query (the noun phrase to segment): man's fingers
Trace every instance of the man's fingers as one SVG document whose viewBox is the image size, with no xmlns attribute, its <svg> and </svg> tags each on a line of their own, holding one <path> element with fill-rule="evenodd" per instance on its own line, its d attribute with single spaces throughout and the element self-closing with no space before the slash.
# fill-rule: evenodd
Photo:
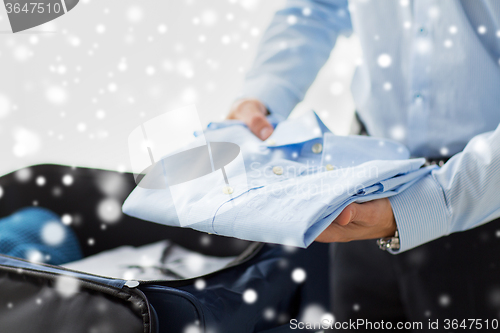
<svg viewBox="0 0 500 333">
<path fill-rule="evenodd" d="M 272 125 L 268 122 L 266 117 L 267 111 L 266 107 L 260 101 L 252 99 L 247 100 L 242 100 L 235 103 L 232 108 L 228 116 L 228 119 L 237 119 L 242 121 L 248 126 L 252 133 L 262 140 L 266 140 L 272 133 L 274 129 L 273 129 Z"/>
<path fill-rule="evenodd" d="M 261 114 L 253 114 L 246 120 L 248 121 L 244 121 L 252 132 L 253 133 L 262 140 L 266 140 L 272 133 L 273 129 L 272 125 L 268 122 L 265 116 Z"/>
<path fill-rule="evenodd" d="M 344 226 L 348 224 L 353 221 L 356 215 L 356 211 L 357 209 L 356 205 L 358 205 L 354 203 L 349 205 L 348 205 L 334 221 L 334 223 L 335 223 L 339 225 Z"/>
</svg>

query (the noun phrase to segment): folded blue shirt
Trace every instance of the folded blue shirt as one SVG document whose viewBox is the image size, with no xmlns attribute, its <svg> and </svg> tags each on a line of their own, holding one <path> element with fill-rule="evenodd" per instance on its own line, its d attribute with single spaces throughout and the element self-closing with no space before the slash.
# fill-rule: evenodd
<svg viewBox="0 0 500 333">
<path fill-rule="evenodd" d="M 252 134 L 244 124 L 234 121 L 210 124 L 203 134 L 207 142 L 231 142 L 241 147 L 238 156 L 221 170 L 217 168 L 211 173 L 182 183 L 163 188 L 146 188 L 140 183 L 129 196 L 123 206 L 124 213 L 142 219 L 173 226 L 189 227 L 200 231 L 255 241 L 302 247 L 306 247 L 351 203 L 368 201 L 392 196 L 400 193 L 431 172 L 436 166 L 421 168 L 425 159 L 409 159 L 409 153 L 406 147 L 394 141 L 362 136 L 337 136 L 331 133 L 312 110 L 297 118 L 281 122 L 267 141 L 263 142 Z M 157 182 L 168 183 L 166 174 L 167 166 L 160 161 L 147 172 Z M 193 160 L 177 161 L 179 170 L 188 170 L 193 167 Z"/>
</svg>

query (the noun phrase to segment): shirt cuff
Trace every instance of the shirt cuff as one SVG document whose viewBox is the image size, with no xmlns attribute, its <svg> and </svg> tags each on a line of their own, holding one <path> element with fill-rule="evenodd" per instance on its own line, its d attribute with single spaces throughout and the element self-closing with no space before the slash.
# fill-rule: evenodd
<svg viewBox="0 0 500 333">
<path fill-rule="evenodd" d="M 425 177 L 401 193 L 389 198 L 395 218 L 399 233 L 400 241 L 400 247 L 399 251 L 388 251 L 394 254 L 400 253 L 449 234 L 449 227 L 450 215 L 447 208 L 443 190 L 431 174 Z"/>
<path fill-rule="evenodd" d="M 299 95 L 293 91 L 293 87 L 287 87 L 290 85 L 284 80 L 269 76 L 260 76 L 257 78 L 250 78 L 245 81 L 240 98 L 255 98 L 262 102 L 267 108 L 273 118 L 279 121 L 285 120 L 299 101 L 300 101 Z"/>
</svg>

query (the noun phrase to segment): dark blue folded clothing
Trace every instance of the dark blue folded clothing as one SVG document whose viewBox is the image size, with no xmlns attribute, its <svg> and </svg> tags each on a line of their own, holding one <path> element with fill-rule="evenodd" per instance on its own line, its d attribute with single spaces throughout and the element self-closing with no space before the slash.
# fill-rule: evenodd
<svg viewBox="0 0 500 333">
<path fill-rule="evenodd" d="M 69 227 L 63 224 L 59 216 L 47 209 L 36 207 L 30 207 L 22 209 L 7 217 L 0 219 L 0 253 L 33 261 L 57 265 L 81 259 L 82 254 L 78 240 L 73 230 Z"/>
</svg>

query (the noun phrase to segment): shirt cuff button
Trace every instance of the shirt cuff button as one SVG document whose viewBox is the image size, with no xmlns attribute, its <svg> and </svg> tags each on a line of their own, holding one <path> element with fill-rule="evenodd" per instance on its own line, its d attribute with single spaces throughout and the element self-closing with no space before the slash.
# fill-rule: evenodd
<svg viewBox="0 0 500 333">
<path fill-rule="evenodd" d="M 312 152 L 316 154 L 318 154 L 322 152 L 323 147 L 321 143 L 317 143 L 312 146 Z"/>
<path fill-rule="evenodd" d="M 233 188 L 229 186 L 224 186 L 222 190 L 224 194 L 232 194 L 233 192 Z"/>
<path fill-rule="evenodd" d="M 275 166 L 274 168 L 273 166 L 273 170 L 272 168 L 274 174 L 278 175 L 282 175 L 283 173 L 283 168 L 280 166 Z"/>
</svg>

